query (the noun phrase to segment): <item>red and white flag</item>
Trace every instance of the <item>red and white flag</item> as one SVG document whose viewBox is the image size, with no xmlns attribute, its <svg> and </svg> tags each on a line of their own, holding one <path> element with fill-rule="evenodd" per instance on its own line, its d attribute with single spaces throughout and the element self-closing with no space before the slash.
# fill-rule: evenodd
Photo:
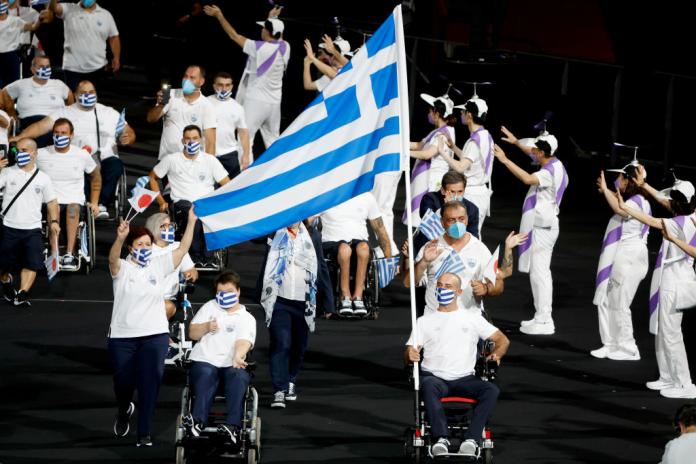
<svg viewBox="0 0 696 464">
<path fill-rule="evenodd" d="M 156 199 L 160 192 L 156 192 L 140 187 L 136 187 L 133 192 L 134 193 L 133 197 L 128 200 L 131 206 L 131 208 L 126 216 L 126 221 L 130 221 L 139 213 L 141 213 L 149 207 L 152 202 Z M 130 218 L 130 214 L 133 209 L 137 212 Z"/>
<path fill-rule="evenodd" d="M 47 276 L 50 283 L 60 270 L 59 262 L 59 258 L 57 253 L 48 256 L 45 262 L 47 272 Z"/>
<path fill-rule="evenodd" d="M 488 279 L 491 283 L 495 284 L 497 275 L 499 256 L 499 250 L 500 246 L 498 246 L 492 256 L 490 260 L 484 269 L 483 276 L 484 279 Z"/>
</svg>

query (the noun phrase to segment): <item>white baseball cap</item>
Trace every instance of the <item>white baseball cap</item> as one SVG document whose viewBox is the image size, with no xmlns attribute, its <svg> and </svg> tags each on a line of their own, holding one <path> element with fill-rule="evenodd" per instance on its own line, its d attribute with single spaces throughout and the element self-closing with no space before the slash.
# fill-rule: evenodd
<svg viewBox="0 0 696 464">
<path fill-rule="evenodd" d="M 690 202 L 696 193 L 696 190 L 691 182 L 677 179 L 671 188 L 666 189 L 660 192 L 668 198 L 675 198 L 670 194 L 674 191 L 680 192 L 686 199 L 687 202 Z"/>
<path fill-rule="evenodd" d="M 543 146 L 547 144 L 550 148 L 551 152 L 549 156 L 553 156 L 558 148 L 558 142 L 555 136 L 547 133 L 543 133 L 534 139 L 534 146 L 543 150 L 547 147 Z"/>
<path fill-rule="evenodd" d="M 430 106 L 434 106 L 435 102 L 439 101 L 443 103 L 445 107 L 445 113 L 442 118 L 446 118 L 452 114 L 454 107 L 454 102 L 450 99 L 448 95 L 444 95 L 439 97 L 434 97 L 428 94 L 423 93 L 419 95 L 423 100 L 427 102 Z"/>
<path fill-rule="evenodd" d="M 334 45 L 343 56 L 353 57 L 353 54 L 349 41 L 346 40 L 338 36 L 333 42 Z M 320 49 L 325 49 L 326 46 L 323 42 L 317 46 Z"/>
<path fill-rule="evenodd" d="M 622 168 L 618 169 L 606 169 L 607 172 L 611 172 L 620 173 L 626 175 L 630 167 L 632 167 L 636 169 L 640 167 L 640 163 L 636 160 L 635 159 Z M 647 178 L 647 172 L 645 168 L 643 167 L 644 178 Z"/>
<path fill-rule="evenodd" d="M 475 117 L 481 117 L 488 112 L 488 107 L 486 102 L 482 99 L 474 96 L 464 104 L 455 106 L 453 107 L 471 112 Z M 476 111 L 472 111 L 474 108 L 470 103 L 474 104 L 476 108 Z"/>
<path fill-rule="evenodd" d="M 265 27 L 267 21 L 270 24 L 273 30 L 269 31 L 273 35 L 284 32 L 284 23 L 280 19 L 274 18 L 270 18 L 264 21 L 256 21 L 259 26 Z"/>
</svg>

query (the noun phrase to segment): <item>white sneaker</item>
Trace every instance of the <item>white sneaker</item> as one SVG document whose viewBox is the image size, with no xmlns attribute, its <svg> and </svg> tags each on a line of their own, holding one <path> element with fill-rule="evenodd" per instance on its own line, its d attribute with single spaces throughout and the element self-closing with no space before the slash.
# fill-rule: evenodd
<svg viewBox="0 0 696 464">
<path fill-rule="evenodd" d="M 354 309 L 353 312 L 356 316 L 357 315 L 363 316 L 367 314 L 367 310 L 365 306 L 363 301 L 360 299 L 354 299 L 353 302 Z"/>
<path fill-rule="evenodd" d="M 354 314 L 352 306 L 352 301 L 349 299 L 343 299 L 341 303 L 341 306 L 339 310 L 339 314 L 342 315 L 352 315 Z"/>
<path fill-rule="evenodd" d="M 601 348 L 590 351 L 591 356 L 595 357 L 596 358 L 602 359 L 607 357 L 609 353 L 609 348 L 606 346 L 602 346 Z"/>
<path fill-rule="evenodd" d="M 297 396 L 296 387 L 295 383 L 291 382 L 289 382 L 287 394 L 286 392 L 285 396 L 285 400 L 288 401 L 293 401 L 297 400 Z"/>
<path fill-rule="evenodd" d="M 73 254 L 67 253 L 60 258 L 60 268 L 67 270 L 77 270 L 77 259 Z"/>
<path fill-rule="evenodd" d="M 692 399 L 696 398 L 696 385 L 692 384 L 685 386 L 677 386 L 660 390 L 660 394 L 664 397 L 669 398 L 675 398 Z"/>
<path fill-rule="evenodd" d="M 108 211 L 106 207 L 105 206 L 100 204 L 101 205 L 98 205 L 99 212 L 95 218 L 96 219 L 108 219 L 109 217 Z"/>
<path fill-rule="evenodd" d="M 520 322 L 521 327 L 524 327 L 532 325 L 536 323 L 536 320 L 533 318 L 529 320 L 524 320 Z"/>
<path fill-rule="evenodd" d="M 622 349 L 617 349 L 619 350 L 610 351 L 607 356 L 609 359 L 617 361 L 637 361 L 641 359 L 639 352 L 637 351 L 631 353 Z"/>
<path fill-rule="evenodd" d="M 459 450 L 459 454 L 464 456 L 471 457 L 478 457 L 478 446 L 475 440 L 467 439 L 461 443 Z"/>
<path fill-rule="evenodd" d="M 449 453 L 449 449 L 450 443 L 447 438 L 441 437 L 436 443 L 432 445 L 430 451 L 433 457 L 444 455 Z"/>
<path fill-rule="evenodd" d="M 520 327 L 520 332 L 531 335 L 553 335 L 555 332 L 555 326 L 552 320 L 544 323 L 540 322 L 535 322 L 532 324 Z"/>
<path fill-rule="evenodd" d="M 647 388 L 653 390 L 662 390 L 671 388 L 675 387 L 673 383 L 660 378 L 659 380 L 647 382 L 646 385 Z"/>
<path fill-rule="evenodd" d="M 283 391 L 279 391 L 275 392 L 274 397 L 271 403 L 271 408 L 284 408 L 286 407 L 285 398 L 285 392 Z"/>
</svg>

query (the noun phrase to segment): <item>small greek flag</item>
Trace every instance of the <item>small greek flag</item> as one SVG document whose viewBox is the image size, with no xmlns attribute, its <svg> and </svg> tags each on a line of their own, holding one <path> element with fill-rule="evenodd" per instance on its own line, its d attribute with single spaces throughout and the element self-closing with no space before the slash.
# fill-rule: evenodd
<svg viewBox="0 0 696 464">
<path fill-rule="evenodd" d="M 464 271 L 465 267 L 464 263 L 458 253 L 454 250 L 450 250 L 449 254 L 445 258 L 442 262 L 439 269 L 436 273 L 436 278 L 438 278 L 445 273 L 450 273 L 457 274 Z"/>
<path fill-rule="evenodd" d="M 142 176 L 137 179 L 134 187 L 131 191 L 131 195 L 135 197 L 136 190 L 139 188 L 146 188 L 150 181 L 150 178 L 147 176 Z"/>
<path fill-rule="evenodd" d="M 442 235 L 445 231 L 441 223 L 441 218 L 440 214 L 429 209 L 428 209 L 420 223 L 418 230 L 426 236 L 430 240 L 436 239 Z"/>
<path fill-rule="evenodd" d="M 123 133 L 125 129 L 126 123 L 125 114 L 126 112 L 125 107 L 120 114 L 116 127 L 115 139 L 116 138 L 117 140 Z"/>
<path fill-rule="evenodd" d="M 396 274 L 398 268 L 399 262 L 399 256 L 396 257 L 384 258 L 373 260 L 373 265 L 377 266 L 379 285 L 380 288 L 384 288 L 389 285 L 394 278 Z"/>
</svg>

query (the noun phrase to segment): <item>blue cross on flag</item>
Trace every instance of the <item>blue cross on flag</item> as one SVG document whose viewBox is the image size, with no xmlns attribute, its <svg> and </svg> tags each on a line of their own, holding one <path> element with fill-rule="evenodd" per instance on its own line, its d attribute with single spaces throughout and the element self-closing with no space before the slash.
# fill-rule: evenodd
<svg viewBox="0 0 696 464">
<path fill-rule="evenodd" d="M 397 6 L 393 12 L 352 59 L 269 148 L 250 167 L 221 188 L 195 202 L 196 212 L 203 223 L 208 250 L 219 249 L 265 235 L 325 211 L 358 195 L 372 190 L 376 176 L 382 173 L 401 170 L 402 155 L 407 156 L 409 147 L 408 108 L 404 41 L 401 8 Z"/>
</svg>

